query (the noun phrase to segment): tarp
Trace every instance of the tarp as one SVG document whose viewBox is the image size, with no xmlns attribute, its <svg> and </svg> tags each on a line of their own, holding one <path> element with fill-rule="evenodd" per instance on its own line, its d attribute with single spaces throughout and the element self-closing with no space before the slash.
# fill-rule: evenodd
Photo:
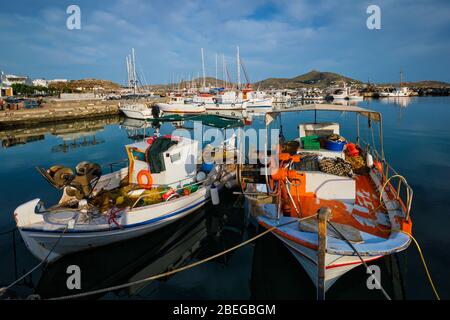
<svg viewBox="0 0 450 320">
<path fill-rule="evenodd" d="M 222 129 L 232 128 L 244 126 L 244 124 L 242 120 L 238 118 L 207 114 L 195 115 L 182 115 L 177 114 L 173 115 L 167 115 L 153 120 L 164 122 L 183 121 L 189 120 L 187 121 L 199 121 L 206 125 Z"/>
<path fill-rule="evenodd" d="M 270 124 L 278 114 L 283 113 L 291 112 L 314 111 L 327 111 L 350 112 L 355 112 L 362 115 L 375 121 L 381 121 L 381 113 L 367 109 L 362 108 L 357 106 L 346 106 L 334 104 L 310 104 L 306 105 L 300 106 L 297 107 L 279 110 L 276 110 L 266 113 L 266 125 Z"/>
<path fill-rule="evenodd" d="M 150 173 L 159 173 L 165 171 L 164 158 L 164 152 L 168 150 L 172 146 L 178 143 L 178 142 L 167 137 L 159 137 L 154 140 L 152 144 L 146 151 L 146 155 L 147 161 L 150 167 Z"/>
</svg>

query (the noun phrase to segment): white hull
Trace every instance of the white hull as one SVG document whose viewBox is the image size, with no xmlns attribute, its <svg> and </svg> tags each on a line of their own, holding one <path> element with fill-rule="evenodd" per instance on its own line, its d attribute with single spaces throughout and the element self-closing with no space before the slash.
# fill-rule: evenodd
<svg viewBox="0 0 450 320">
<path fill-rule="evenodd" d="M 202 105 L 196 104 L 174 103 L 160 103 L 156 105 L 160 108 L 161 111 L 168 113 L 201 113 L 205 112 L 206 108 Z"/>
<path fill-rule="evenodd" d="M 116 220 L 120 224 L 120 228 L 111 222 L 97 225 L 90 225 L 80 226 L 76 223 L 74 228 L 65 231 L 67 224 L 54 225 L 43 222 L 42 215 L 34 214 L 34 209 L 39 201 L 38 199 L 29 202 L 16 209 L 16 213 L 21 216 L 20 221 L 37 221 L 41 218 L 41 222 L 33 223 L 29 225 L 17 225 L 27 247 L 38 259 L 43 260 L 48 256 L 47 261 L 51 262 L 65 255 L 91 248 L 98 247 L 137 237 L 161 228 L 193 212 L 203 206 L 209 200 L 209 192 L 204 186 L 194 193 L 171 201 L 138 208 L 124 213 Z"/>
<path fill-rule="evenodd" d="M 123 112 L 126 117 L 135 119 L 144 120 L 151 118 L 153 118 L 152 111 L 150 108 L 145 107 L 138 105 L 137 106 L 133 105 L 131 106 L 124 106 L 119 108 L 121 112 Z"/>
<path fill-rule="evenodd" d="M 409 93 L 399 92 L 382 92 L 378 94 L 381 96 L 379 97 L 410 97 L 410 95 Z"/>
<path fill-rule="evenodd" d="M 349 100 L 356 101 L 361 101 L 365 98 L 362 96 L 352 96 L 352 95 L 348 97 Z"/>
<path fill-rule="evenodd" d="M 362 264 L 362 263 L 358 256 L 346 256 L 326 253 L 325 258 L 325 292 L 343 275 L 349 271 Z M 280 236 L 276 235 L 287 247 L 302 266 L 316 287 L 317 285 L 318 270 L 317 265 L 317 251 L 307 248 Z M 382 256 L 368 257 L 363 257 L 365 262 L 373 261 L 382 257 Z"/>
<path fill-rule="evenodd" d="M 273 104 L 273 98 L 270 98 L 266 99 L 259 99 L 251 100 L 247 101 L 247 108 L 271 108 Z"/>
<path fill-rule="evenodd" d="M 247 105 L 246 101 L 242 103 L 230 103 L 206 104 L 205 106 L 206 110 L 241 110 L 246 109 Z"/>
</svg>

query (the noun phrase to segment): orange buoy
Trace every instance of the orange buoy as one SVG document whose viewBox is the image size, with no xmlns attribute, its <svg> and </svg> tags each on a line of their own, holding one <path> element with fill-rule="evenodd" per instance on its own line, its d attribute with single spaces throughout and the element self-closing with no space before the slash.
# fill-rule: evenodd
<svg viewBox="0 0 450 320">
<path fill-rule="evenodd" d="M 374 161 L 374 165 L 377 170 L 378 170 L 381 174 L 383 170 L 382 166 L 382 163 L 378 161 Z"/>
<path fill-rule="evenodd" d="M 151 173 L 147 170 L 140 170 L 137 176 L 137 181 L 139 185 L 140 186 L 146 189 L 152 189 L 152 178 Z"/>
</svg>

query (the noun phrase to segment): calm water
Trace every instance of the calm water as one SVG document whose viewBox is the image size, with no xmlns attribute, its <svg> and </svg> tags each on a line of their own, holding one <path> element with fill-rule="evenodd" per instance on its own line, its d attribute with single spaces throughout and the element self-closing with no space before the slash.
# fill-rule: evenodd
<svg viewBox="0 0 450 320">
<path fill-rule="evenodd" d="M 384 144 L 386 157 L 393 167 L 407 178 L 415 193 L 412 213 L 414 234 L 421 244 L 436 284 L 443 298 L 450 298 L 450 278 L 447 270 L 450 263 L 450 237 L 448 231 L 450 227 L 450 126 L 450 97 L 421 97 L 403 101 L 380 100 L 365 101 L 359 104 L 382 112 L 384 124 Z M 255 233 L 254 227 L 247 225 L 242 209 L 234 203 L 236 198 L 230 192 L 221 195 L 222 204 L 218 208 L 206 207 L 185 219 L 144 237 L 98 249 L 65 257 L 49 267 L 37 272 L 23 284 L 17 286 L 11 294 L 23 297 L 36 292 L 45 298 L 71 293 L 66 288 L 66 267 L 76 263 L 82 269 L 82 290 L 91 290 L 139 279 L 204 258 L 240 242 Z M 72 167 L 84 160 L 105 164 L 126 158 L 123 147 L 144 131 L 132 128 L 139 123 L 133 122 L 122 123 L 120 117 L 100 120 L 51 125 L 46 127 L 0 131 L 2 141 L 0 175 L 1 186 L 0 201 L 3 205 L 0 216 L 0 286 L 8 284 L 38 263 L 25 247 L 19 235 L 1 233 L 14 227 L 12 213 L 19 204 L 38 197 L 48 203 L 55 203 L 59 198 L 59 192 L 47 184 L 34 169 L 37 165 L 47 167 L 57 163 Z M 315 299 L 315 287 L 287 249 L 272 236 L 266 236 L 255 243 L 242 248 L 226 256 L 163 280 L 109 294 L 102 297 L 112 299 L 247 299 L 251 298 L 272 299 Z M 398 255 L 395 262 L 384 258 L 376 263 L 382 268 L 382 284 L 394 297 L 412 299 L 432 299 L 433 295 L 422 267 L 415 247 L 411 246 L 407 251 Z M 343 299 L 383 299 L 381 292 L 368 290 L 365 285 L 366 277 L 364 268 L 358 267 L 341 278 L 328 293 L 328 298 Z M 295 138 L 299 121 L 312 121 L 314 114 L 284 114 L 278 122 L 282 124 L 286 138 Z M 341 123 L 341 134 L 349 138 L 354 137 L 355 115 L 319 113 L 318 120 L 334 119 Z M 400 271 L 400 275 L 392 279 L 388 270 L 397 260 Z M 171 124 L 164 124 L 160 129 L 162 133 L 170 133 L 175 127 Z M 263 118 L 254 117 L 252 127 L 263 127 Z M 371 142 L 370 134 L 363 132 L 362 137 Z"/>
</svg>

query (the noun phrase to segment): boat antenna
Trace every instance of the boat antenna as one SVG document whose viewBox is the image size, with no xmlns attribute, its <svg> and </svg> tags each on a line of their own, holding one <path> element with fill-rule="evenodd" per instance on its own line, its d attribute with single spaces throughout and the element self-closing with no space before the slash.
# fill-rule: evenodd
<svg viewBox="0 0 450 320">
<path fill-rule="evenodd" d="M 215 57 L 215 77 L 216 89 L 218 86 L 218 55 L 216 52 Z"/>
</svg>

